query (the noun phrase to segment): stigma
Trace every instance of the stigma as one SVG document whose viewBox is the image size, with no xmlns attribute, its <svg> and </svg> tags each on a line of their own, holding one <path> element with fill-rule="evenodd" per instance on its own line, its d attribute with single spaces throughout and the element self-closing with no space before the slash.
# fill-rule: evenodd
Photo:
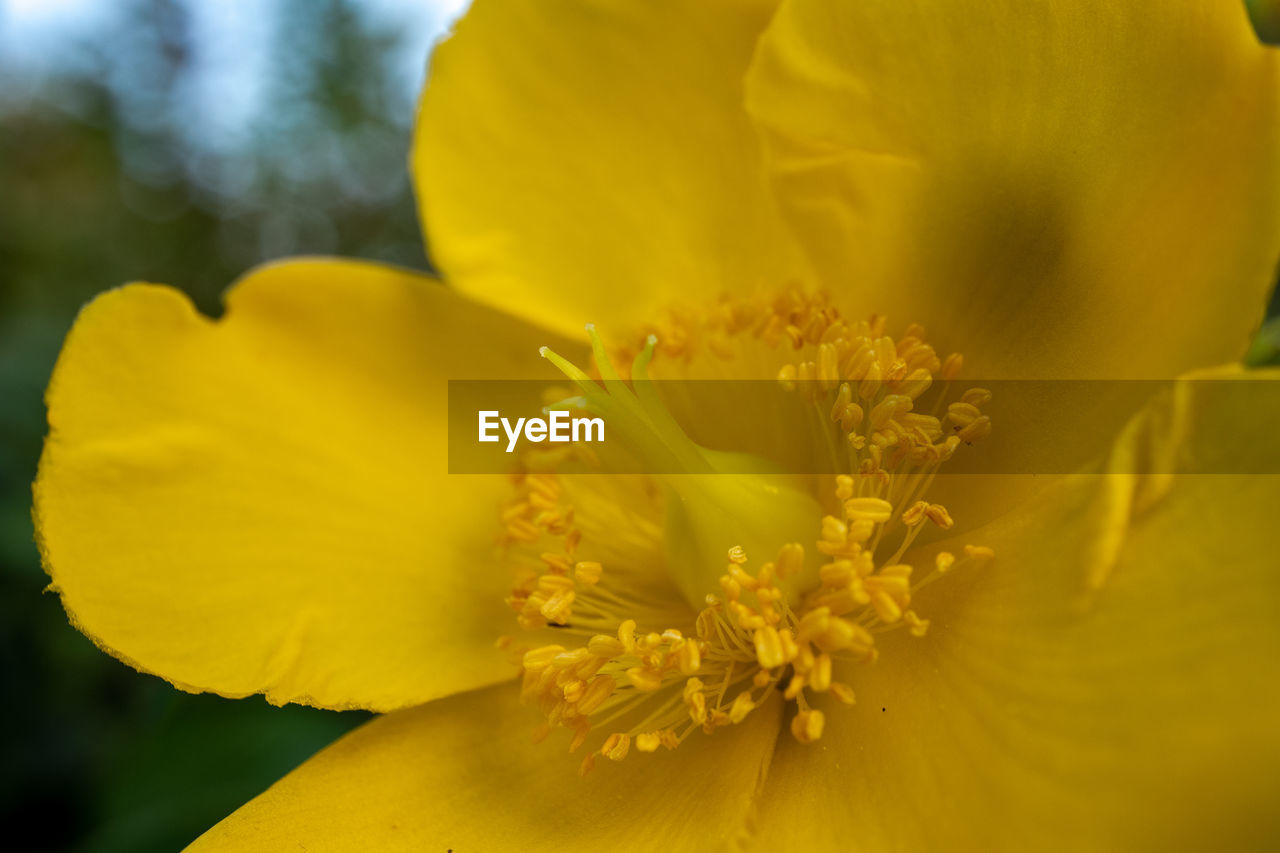
<svg viewBox="0 0 1280 853">
<path fill-rule="evenodd" d="M 595 377 L 546 349 L 542 351 L 581 392 L 564 403 L 604 417 L 635 453 L 688 473 L 644 478 L 572 477 L 544 471 L 516 477 L 517 495 L 502 512 L 502 540 L 519 576 L 508 602 L 526 639 L 501 638 L 522 671 L 521 697 L 544 716 L 537 740 L 565 729 L 570 752 L 586 751 L 579 769 L 588 774 L 600 759 L 617 762 L 635 754 L 676 748 L 688 738 L 736 726 L 766 702 L 791 703 L 790 733 L 801 744 L 821 739 L 830 709 L 854 703 L 858 668 L 879 664 L 878 635 L 893 630 L 924 638 L 930 625 L 912 606 L 916 592 L 955 569 L 992 559 L 990 549 L 972 545 L 931 555 L 925 565 L 909 555 L 923 530 L 952 528 L 951 511 L 925 498 L 935 473 L 959 449 L 991 434 L 985 389 L 948 393 L 963 361 L 956 355 L 940 360 L 917 325 L 896 340 L 885 335 L 882 318 L 847 323 L 823 300 L 787 294 L 754 314 L 736 302 L 720 308 L 695 336 L 677 325 L 649 332 L 637 350 L 616 350 L 615 357 L 633 356 L 629 381 L 618 374 L 599 335 L 589 326 L 597 373 Z M 749 460 L 707 451 L 692 441 L 648 385 L 650 364 L 659 350 L 679 372 L 702 359 L 698 344 L 729 376 L 756 379 L 763 364 L 814 418 L 815 445 L 831 455 L 841 473 L 804 479 L 765 475 Z M 681 343 L 658 350 L 662 334 Z"/>
</svg>

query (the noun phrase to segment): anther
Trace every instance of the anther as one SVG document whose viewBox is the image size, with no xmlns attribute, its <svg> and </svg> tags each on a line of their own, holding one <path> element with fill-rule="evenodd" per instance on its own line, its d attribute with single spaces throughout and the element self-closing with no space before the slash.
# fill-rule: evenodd
<svg viewBox="0 0 1280 853">
<path fill-rule="evenodd" d="M 798 712 L 792 720 L 791 725 L 791 732 L 799 743 L 809 744 L 819 739 L 823 733 L 825 722 L 825 718 L 821 711 L 813 709 Z"/>
</svg>

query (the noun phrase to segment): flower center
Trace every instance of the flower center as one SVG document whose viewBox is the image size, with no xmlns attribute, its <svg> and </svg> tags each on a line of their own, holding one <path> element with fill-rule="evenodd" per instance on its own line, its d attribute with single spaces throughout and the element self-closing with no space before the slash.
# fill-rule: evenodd
<svg viewBox="0 0 1280 853">
<path fill-rule="evenodd" d="M 529 641 L 501 638 L 523 667 L 522 699 L 538 706 L 546 718 L 539 739 L 562 727 L 570 731 L 570 752 L 596 742 L 580 768 L 587 774 L 600 756 L 621 761 L 632 750 L 674 749 L 693 733 L 735 725 L 776 696 L 796 704 L 790 731 L 803 744 L 821 737 L 825 714 L 811 703 L 816 693 L 852 705 L 857 667 L 877 661 L 876 635 L 902 627 L 921 638 L 930 624 L 910 609 L 913 593 L 957 566 L 993 557 L 990 549 L 965 545 L 962 554 L 938 553 L 925 574 L 903 560 L 925 527 L 951 528 L 950 512 L 923 499 L 938 469 L 959 447 L 989 435 L 991 424 L 980 408 L 991 395 L 974 388 L 947 403 L 946 387 L 961 367 L 959 355 L 940 360 L 914 325 L 898 340 L 885 336 L 883 319 L 846 324 L 825 300 L 788 294 L 759 310 L 729 302 L 700 323 L 685 318 L 647 337 L 634 353 L 629 384 L 615 370 L 599 336 L 589 327 L 600 382 L 553 352 L 542 351 L 582 392 L 560 404 L 600 414 L 633 454 L 681 474 L 620 478 L 525 474 L 517 480 L 517 496 L 503 512 L 504 543 L 520 577 L 508 601 Z M 650 385 L 649 368 L 657 350 L 683 365 L 699 361 L 698 341 L 744 379 L 763 365 L 817 417 L 816 442 L 847 473 L 809 479 L 757 473 L 759 460 L 710 451 L 692 442 Z M 659 350 L 660 333 L 681 343 Z M 753 570 L 749 557 L 776 555 Z M 933 413 L 914 410 L 932 396 Z M 795 359 L 779 352 L 788 343 Z"/>
</svg>

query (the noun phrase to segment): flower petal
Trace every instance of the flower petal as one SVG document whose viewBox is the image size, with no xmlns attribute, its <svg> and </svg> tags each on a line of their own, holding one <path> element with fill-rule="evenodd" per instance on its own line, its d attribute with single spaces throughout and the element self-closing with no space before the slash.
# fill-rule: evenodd
<svg viewBox="0 0 1280 853">
<path fill-rule="evenodd" d="M 548 370 L 535 349 L 549 337 L 489 309 L 475 306 L 423 275 L 356 262 L 311 259 L 266 266 L 248 275 L 228 293 L 226 316 L 216 322 L 199 315 L 178 290 L 138 284 L 104 294 L 83 310 L 66 343 L 48 393 L 50 431 L 35 488 L 36 520 L 46 566 L 73 622 L 103 648 L 140 670 L 160 675 L 183 689 L 238 696 L 264 691 L 270 700 L 332 707 L 399 708 L 515 674 L 492 643 L 510 619 L 501 601 L 511 582 L 491 559 L 503 478 L 446 476 L 445 377 L 517 377 Z"/>
<path fill-rule="evenodd" d="M 1265 849 L 1275 842 L 1274 801 L 1280 793 L 1280 618 L 1280 578 L 1275 571 L 1273 510 L 1280 502 L 1280 475 L 1214 475 L 1234 453 L 1267 453 L 1262 470 L 1279 471 L 1280 442 L 1242 393 L 1221 394 L 1219 385 L 1153 406 L 1126 431 L 1108 460 L 1108 474 L 1065 478 L 1022 512 L 964 540 L 994 547 L 994 563 L 956 570 L 920 595 L 919 610 L 934 621 L 925 639 L 886 634 L 879 663 L 853 677 L 861 704 L 850 711 L 829 710 L 825 754 L 786 743 L 779 748 L 762 801 L 763 840 L 815 846 L 856 835 L 859 849 Z M 1140 455 L 1190 459 L 1177 476 L 1123 474 Z M 1280 370 L 1250 377 L 1275 382 Z"/>
<path fill-rule="evenodd" d="M 1071 2 L 1007 0 L 977 6 L 904 0 L 834 4 L 818 0 L 785 2 L 763 37 L 747 83 L 748 107 L 764 130 L 771 172 L 785 214 L 829 287 L 850 289 L 850 300 L 902 323 L 922 322 L 942 347 L 964 351 L 971 374 L 986 378 L 1171 378 L 1186 370 L 1239 358 L 1260 321 L 1280 253 L 1280 53 L 1260 46 L 1240 2 L 1172 4 L 1149 0 Z"/>
<path fill-rule="evenodd" d="M 768 198 L 755 134 L 742 107 L 742 78 L 758 34 L 773 11 L 773 0 L 718 0 L 696 3 L 619 0 L 587 4 L 477 1 L 432 58 L 430 78 L 421 105 L 412 159 L 421 212 L 433 258 L 449 284 L 478 299 L 570 334 L 581 335 L 583 322 L 595 321 L 608 333 L 637 325 L 676 299 L 695 299 L 784 281 L 797 257 Z"/>
<path fill-rule="evenodd" d="M 516 689 L 500 686 L 454 697 L 375 720 L 326 749 L 201 837 L 190 851 L 320 849 L 329 851 L 400 850 L 706 850 L 722 848 L 743 829 L 755 793 L 765 774 L 777 731 L 780 701 L 755 711 L 739 727 L 710 736 L 695 734 L 674 751 L 631 755 L 619 767 L 602 758 L 589 778 L 578 778 L 577 759 L 565 754 L 562 743 L 531 744 L 534 713 L 519 706 Z"/>
</svg>

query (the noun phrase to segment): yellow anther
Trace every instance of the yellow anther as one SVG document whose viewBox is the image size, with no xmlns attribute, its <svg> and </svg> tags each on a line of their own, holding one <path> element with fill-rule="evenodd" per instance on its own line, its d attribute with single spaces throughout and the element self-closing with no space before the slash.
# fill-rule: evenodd
<svg viewBox="0 0 1280 853">
<path fill-rule="evenodd" d="M 805 744 L 811 743 L 819 739 L 822 735 L 825 723 L 825 718 L 821 711 L 811 709 L 806 711 L 801 711 L 796 714 L 791 723 L 791 731 L 796 740 Z"/>
<path fill-rule="evenodd" d="M 659 732 L 646 732 L 636 735 L 635 740 L 636 749 L 640 752 L 651 753 L 656 751 L 661 744 L 661 736 Z"/>
<path fill-rule="evenodd" d="M 860 578 L 853 578 L 846 586 L 821 593 L 809 602 L 814 606 L 826 606 L 834 615 L 842 615 L 859 609 L 871 600 Z"/>
<path fill-rule="evenodd" d="M 925 513 L 929 506 L 929 504 L 923 501 L 918 501 L 902 513 L 901 517 L 901 521 L 909 527 L 913 527 L 923 523 L 925 520 Z"/>
<path fill-rule="evenodd" d="M 898 417 L 904 427 L 916 433 L 917 440 L 935 441 L 942 437 L 942 425 L 939 419 L 932 415 L 909 412 Z"/>
<path fill-rule="evenodd" d="M 613 733 L 606 740 L 604 744 L 601 748 L 601 754 L 613 761 L 620 761 L 624 759 L 628 753 L 630 747 L 631 739 L 629 735 L 624 733 Z"/>
<path fill-rule="evenodd" d="M 824 542 L 837 546 L 842 546 L 847 542 L 848 534 L 848 526 L 842 521 L 832 516 L 827 516 L 822 519 L 821 535 Z"/>
<path fill-rule="evenodd" d="M 825 631 L 830 621 L 831 617 L 829 608 L 820 606 L 810 609 L 801 619 L 798 630 L 797 640 L 803 644 L 816 635 Z"/>
<path fill-rule="evenodd" d="M 585 777 L 591 773 L 595 766 L 595 752 L 586 756 L 580 766 L 579 771 L 580 776 Z"/>
<path fill-rule="evenodd" d="M 912 399 L 916 399 L 931 387 L 933 377 L 929 370 L 922 368 L 918 368 L 911 371 L 906 378 L 899 386 L 900 393 Z"/>
<path fill-rule="evenodd" d="M 552 505 L 557 501 L 560 493 L 560 486 L 554 476 L 539 474 L 531 474 L 525 478 L 531 499 L 540 499 Z"/>
<path fill-rule="evenodd" d="M 786 662 L 779 633 L 773 626 L 766 626 L 755 631 L 753 639 L 757 659 L 761 668 L 770 669 L 781 666 Z"/>
<path fill-rule="evenodd" d="M 832 667 L 832 657 L 828 654 L 824 653 L 816 656 L 813 667 L 808 677 L 809 683 L 813 690 L 820 692 L 825 692 L 831 687 Z"/>
<path fill-rule="evenodd" d="M 779 642 L 783 660 L 787 662 L 794 661 L 799 653 L 799 647 L 795 639 L 791 628 L 783 628 L 778 631 Z"/>
<path fill-rule="evenodd" d="M 832 561 L 819 569 L 819 576 L 823 585 L 837 588 L 846 586 L 855 578 L 853 561 L 846 559 Z"/>
<path fill-rule="evenodd" d="M 881 523 L 887 521 L 892 515 L 892 505 L 887 501 L 877 498 L 866 497 L 868 498 L 855 498 L 845 502 L 844 509 L 847 517 L 852 521 L 866 521 L 874 523 Z"/>
<path fill-rule="evenodd" d="M 550 667 L 554 658 L 565 651 L 564 646 L 554 645 L 549 645 L 530 650 L 523 655 L 523 666 L 526 671 L 532 673 L 539 672 Z"/>
<path fill-rule="evenodd" d="M 590 653 L 588 649 L 580 648 L 564 651 L 554 657 L 551 662 L 553 668 L 559 670 L 564 670 L 579 665 L 590 657 Z"/>
<path fill-rule="evenodd" d="M 591 731 L 591 726 L 589 721 L 584 717 L 579 717 L 574 722 L 572 728 L 574 732 L 568 750 L 571 753 L 576 752 L 585 742 Z"/>
<path fill-rule="evenodd" d="M 584 660 L 574 667 L 572 671 L 575 676 L 584 680 L 592 678 L 610 659 L 589 654 Z"/>
<path fill-rule="evenodd" d="M 796 387 L 797 371 L 795 364 L 787 364 L 780 369 L 777 375 L 777 380 L 784 390 L 790 391 L 794 391 Z"/>
<path fill-rule="evenodd" d="M 749 691 L 744 691 L 737 696 L 730 707 L 729 714 L 730 721 L 735 724 L 740 723 L 755 708 L 755 704 L 752 699 Z"/>
<path fill-rule="evenodd" d="M 743 588 L 750 590 L 756 589 L 759 584 L 758 580 L 745 571 L 739 564 L 731 563 L 727 568 L 727 573 L 729 577 Z"/>
<path fill-rule="evenodd" d="M 794 701 L 803 691 L 807 684 L 807 677 L 805 673 L 801 672 L 794 672 L 783 694 L 786 701 Z"/>
<path fill-rule="evenodd" d="M 896 564 L 882 567 L 874 576 L 888 587 L 896 590 L 900 589 L 905 594 L 909 589 L 909 579 L 913 571 L 913 567 L 906 564 Z"/>
<path fill-rule="evenodd" d="M 831 693 L 837 700 L 846 705 L 851 705 L 855 704 L 855 695 L 853 690 L 849 686 L 839 682 L 832 682 L 830 689 Z"/>
<path fill-rule="evenodd" d="M 548 570 L 554 572 L 561 574 L 567 574 L 570 568 L 570 564 L 567 558 L 563 554 L 546 553 L 540 554 L 540 559 L 548 566 Z"/>
<path fill-rule="evenodd" d="M 842 363 L 843 370 L 851 379 L 860 380 L 865 374 L 870 365 L 875 359 L 875 353 L 864 336 L 858 336 L 856 344 L 846 355 Z"/>
<path fill-rule="evenodd" d="M 824 343 L 819 345 L 817 369 L 817 377 L 823 384 L 824 390 L 833 387 L 840 377 L 839 372 L 836 347 L 829 343 Z"/>
<path fill-rule="evenodd" d="M 574 590 L 561 590 L 552 595 L 540 609 L 541 615 L 548 620 L 561 624 L 566 624 L 571 613 L 571 607 L 576 596 Z"/>
<path fill-rule="evenodd" d="M 897 414 L 908 412 L 912 404 L 911 398 L 903 395 L 887 395 L 882 401 L 873 407 L 868 419 L 868 428 L 873 431 L 883 429 Z"/>
<path fill-rule="evenodd" d="M 794 348 L 798 349 L 802 347 L 804 343 L 804 339 L 802 331 L 796 325 L 790 324 L 785 327 L 785 333 L 790 340 Z"/>
<path fill-rule="evenodd" d="M 588 642 L 587 649 L 593 655 L 608 659 L 622 655 L 626 650 L 626 646 L 617 638 L 606 635 L 595 635 Z"/>
<path fill-rule="evenodd" d="M 522 542 L 534 542 L 541 537 L 541 531 L 529 520 L 522 518 L 515 518 L 506 523 L 506 533 L 511 539 Z"/>
<path fill-rule="evenodd" d="M 882 591 L 873 591 L 870 593 L 871 603 L 877 616 L 882 622 L 889 623 L 897 622 L 902 617 L 902 611 L 897 601 L 890 595 Z"/>
<path fill-rule="evenodd" d="M 837 498 L 843 502 L 853 497 L 854 491 L 854 478 L 848 475 L 838 475 L 836 478 L 836 487 L 835 494 Z"/>
<path fill-rule="evenodd" d="M 616 682 L 612 676 L 601 674 L 594 677 L 588 684 L 577 704 L 578 711 L 582 714 L 589 714 L 599 708 L 613 693 L 616 688 Z"/>
<path fill-rule="evenodd" d="M 813 634 L 812 641 L 819 649 L 829 652 L 848 650 L 860 655 L 869 653 L 875 643 L 869 632 L 862 626 L 842 618 L 829 616 L 822 630 Z"/>
<path fill-rule="evenodd" d="M 947 414 L 947 419 L 955 428 L 961 428 L 970 425 L 981 416 L 980 410 L 972 404 L 960 401 L 949 404 Z"/>
<path fill-rule="evenodd" d="M 637 666 L 627 669 L 626 673 L 632 684 L 638 690 L 645 692 L 652 692 L 658 690 L 662 685 L 662 678 L 661 674 L 643 666 Z"/>
<path fill-rule="evenodd" d="M 944 551 L 938 553 L 935 559 L 935 568 L 939 574 L 944 574 L 955 564 L 955 558 L 953 554 Z"/>
<path fill-rule="evenodd" d="M 686 675 L 693 675 L 701 668 L 701 654 L 697 642 L 687 639 L 679 648 L 677 652 L 677 660 L 680 671 Z"/>
<path fill-rule="evenodd" d="M 961 402 L 977 407 L 980 407 L 988 403 L 992 398 L 992 394 L 988 389 L 976 387 L 968 389 L 961 394 Z"/>
<path fill-rule="evenodd" d="M 602 566 L 599 562 L 589 561 L 583 561 L 575 564 L 574 569 L 574 575 L 577 581 L 586 585 L 593 585 L 599 582 L 602 574 Z"/>
<path fill-rule="evenodd" d="M 865 417 L 865 411 L 858 403 L 850 403 L 843 407 L 839 419 L 842 428 L 845 432 L 850 433 L 849 439 L 851 442 L 856 438 L 861 438 L 851 434 L 860 427 Z"/>
<path fill-rule="evenodd" d="M 861 544 L 866 542 L 871 537 L 874 532 L 876 522 L 869 519 L 857 519 L 849 522 L 849 539 L 851 542 Z"/>
<path fill-rule="evenodd" d="M 571 679 L 562 686 L 562 694 L 566 702 L 575 703 L 583 696 L 585 689 L 585 685 L 580 679 Z"/>
<path fill-rule="evenodd" d="M 972 444 L 990 435 L 992 431 L 992 424 L 990 418 L 984 415 L 978 418 L 961 429 L 956 435 L 961 441 L 967 444 Z"/>
<path fill-rule="evenodd" d="M 895 342 L 891 337 L 885 336 L 878 336 L 873 345 L 877 360 L 884 371 L 887 373 L 889 369 L 897 359 L 897 347 Z"/>
<path fill-rule="evenodd" d="M 758 689 L 766 687 L 773 679 L 769 671 L 765 670 L 758 670 L 753 677 L 752 682 L 753 686 Z"/>
<path fill-rule="evenodd" d="M 618 638 L 628 652 L 634 650 L 636 643 L 635 638 L 636 622 L 631 619 L 627 619 L 619 625 L 617 633 Z"/>
<path fill-rule="evenodd" d="M 881 385 L 882 373 L 881 367 L 878 361 L 872 360 L 858 385 L 858 396 L 864 400 L 871 400 L 878 394 Z"/>
<path fill-rule="evenodd" d="M 537 588 L 548 595 L 552 595 L 559 592 L 570 591 L 574 590 L 574 581 L 564 575 L 552 574 L 544 574 L 537 580 Z"/>
<path fill-rule="evenodd" d="M 704 725 L 708 719 L 708 712 L 705 693 L 695 693 L 687 696 L 685 702 L 689 716 L 692 722 L 697 725 Z"/>
<path fill-rule="evenodd" d="M 943 529 L 949 529 L 954 525 L 954 521 L 945 507 L 939 504 L 929 504 L 925 512 L 926 515 L 934 524 Z"/>
<path fill-rule="evenodd" d="M 976 559 L 992 559 L 996 556 L 994 550 L 985 546 L 964 545 L 964 551 L 968 557 Z"/>
<path fill-rule="evenodd" d="M 739 627 L 749 631 L 764 628 L 767 624 L 764 618 L 756 611 L 738 602 L 730 602 L 731 610 Z"/>
<path fill-rule="evenodd" d="M 910 609 L 903 613 L 903 620 L 909 627 L 911 634 L 916 637 L 922 637 L 926 635 L 930 622 L 922 619 Z"/>
<path fill-rule="evenodd" d="M 963 356 L 958 353 L 952 353 L 943 360 L 940 371 L 941 378 L 945 381 L 956 379 L 963 368 Z"/>
<path fill-rule="evenodd" d="M 843 417 L 846 407 L 852 403 L 852 391 L 848 382 L 844 382 L 840 386 L 835 400 L 830 411 L 830 417 L 832 421 L 839 422 Z"/>
<path fill-rule="evenodd" d="M 735 545 L 728 550 L 728 558 L 731 563 L 740 565 L 746 563 L 748 559 L 743 547 Z"/>
<path fill-rule="evenodd" d="M 510 505 L 504 508 L 500 514 L 500 520 L 505 524 L 515 519 L 524 517 L 531 510 L 531 505 L 527 502 L 522 501 Z"/>
</svg>

